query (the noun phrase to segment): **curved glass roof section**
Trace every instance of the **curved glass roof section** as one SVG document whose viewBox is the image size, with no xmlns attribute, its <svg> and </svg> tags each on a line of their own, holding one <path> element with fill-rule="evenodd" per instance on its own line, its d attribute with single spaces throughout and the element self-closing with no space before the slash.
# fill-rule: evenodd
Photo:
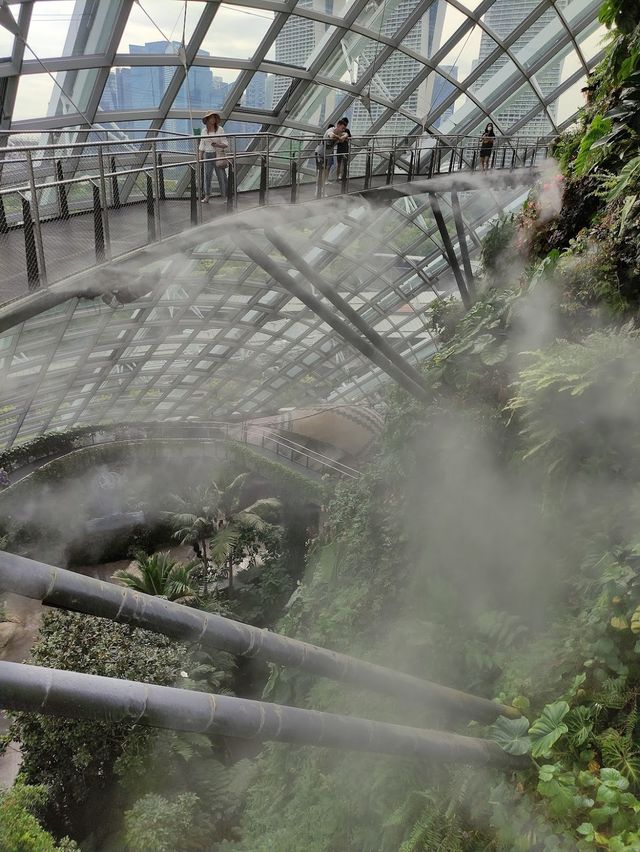
<svg viewBox="0 0 640 852">
<path fill-rule="evenodd" d="M 340 313 L 305 276 L 303 263 L 311 266 L 326 288 L 336 293 L 413 368 L 435 351 L 436 343 L 428 332 L 426 310 L 433 299 L 455 293 L 456 286 L 427 193 L 397 197 L 385 209 L 357 196 L 250 211 L 189 230 L 0 308 L 0 450 L 35 437 L 45 431 L 85 424 L 176 419 L 234 419 L 274 413 L 280 408 L 322 403 L 382 405 L 390 376 L 330 323 Z M 493 217 L 522 203 L 523 187 L 494 186 L 490 192 L 479 182 L 477 190 L 464 192 L 464 226 L 466 243 L 477 248 Z M 286 285 L 290 278 L 332 313 L 324 318 Z M 440 198 L 443 218 L 457 250 L 454 216 L 445 192 Z"/>
<path fill-rule="evenodd" d="M 538 136 L 557 131 L 571 122 L 581 104 L 580 90 L 588 73 L 601 55 L 601 33 L 597 23 L 598 0 L 289 0 L 237 0 L 223 3 L 195 0 L 0 0 L 0 131 L 51 131 L 50 141 L 57 141 L 60 131 L 69 130 L 67 141 L 84 141 L 89 126 L 142 135 L 160 131 L 191 135 L 205 109 L 220 111 L 228 133 L 315 133 L 329 122 L 348 114 L 353 134 L 414 134 L 424 128 L 432 134 L 476 134 L 489 116 L 501 134 L 525 133 Z"/>
</svg>

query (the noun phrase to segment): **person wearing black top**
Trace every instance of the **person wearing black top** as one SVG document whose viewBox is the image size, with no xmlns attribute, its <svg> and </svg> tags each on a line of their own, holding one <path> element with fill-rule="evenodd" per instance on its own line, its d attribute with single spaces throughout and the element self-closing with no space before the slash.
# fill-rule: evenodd
<svg viewBox="0 0 640 852">
<path fill-rule="evenodd" d="M 491 156 L 492 155 L 495 138 L 495 135 L 492 123 L 488 123 L 486 126 L 480 141 L 480 165 L 482 170 L 488 170 Z"/>
<path fill-rule="evenodd" d="M 339 182 L 347 172 L 351 133 L 348 128 L 349 119 L 346 116 L 337 123 L 336 131 L 341 134 L 336 146 L 336 150 L 337 172 L 336 177 Z"/>
</svg>

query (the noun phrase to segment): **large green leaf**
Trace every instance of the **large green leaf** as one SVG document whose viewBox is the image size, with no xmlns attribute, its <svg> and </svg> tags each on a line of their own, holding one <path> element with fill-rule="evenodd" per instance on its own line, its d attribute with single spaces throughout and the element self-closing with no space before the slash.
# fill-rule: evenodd
<svg viewBox="0 0 640 852">
<path fill-rule="evenodd" d="M 522 717 L 515 719 L 510 719 L 500 715 L 490 730 L 489 737 L 501 746 L 503 750 L 510 754 L 519 755 L 525 754 L 529 751 L 531 743 L 530 738 L 526 735 L 529 728 L 529 719 Z"/>
<path fill-rule="evenodd" d="M 531 752 L 533 757 L 539 757 L 548 755 L 551 749 L 558 739 L 568 731 L 568 727 L 562 721 L 569 710 L 569 705 L 564 701 L 560 701 L 545 706 L 541 716 L 533 723 L 528 732 L 531 740 Z"/>
</svg>

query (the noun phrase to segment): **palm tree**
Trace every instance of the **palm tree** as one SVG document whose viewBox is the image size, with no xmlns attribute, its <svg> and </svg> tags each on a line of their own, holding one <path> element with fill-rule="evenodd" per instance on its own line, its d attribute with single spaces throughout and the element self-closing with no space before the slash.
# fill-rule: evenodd
<svg viewBox="0 0 640 852">
<path fill-rule="evenodd" d="M 210 550 L 213 562 L 220 568 L 226 563 L 229 593 L 232 594 L 234 586 L 234 565 L 244 554 L 246 549 L 258 544 L 262 534 L 272 529 L 279 518 L 281 506 L 280 501 L 274 498 L 266 498 L 257 501 L 241 511 L 237 511 L 223 518 L 210 541 Z"/>
<path fill-rule="evenodd" d="M 192 546 L 195 552 L 200 559 L 203 567 L 203 572 L 204 593 L 207 594 L 210 563 L 207 547 L 210 539 L 217 529 L 220 518 L 220 503 L 221 493 L 214 482 L 211 487 L 195 487 L 185 496 L 173 495 L 172 500 L 179 510 L 172 515 L 172 520 L 176 528 L 174 536 L 180 543 Z"/>
<path fill-rule="evenodd" d="M 212 483 L 208 486 L 195 488 L 184 497 L 174 496 L 174 503 L 183 510 L 173 514 L 173 521 L 176 527 L 175 537 L 183 544 L 190 544 L 199 556 L 203 566 L 204 594 L 207 594 L 211 563 L 221 570 L 225 565 L 229 581 L 229 590 L 233 591 L 233 566 L 238 557 L 237 549 L 240 544 L 240 552 L 244 551 L 243 543 L 248 544 L 268 528 L 279 516 L 280 502 L 274 498 L 259 500 L 242 510 L 242 493 L 249 478 L 249 473 L 242 473 L 228 482 Z"/>
<path fill-rule="evenodd" d="M 120 581 L 126 587 L 146 594 L 163 597 L 171 601 L 187 605 L 193 605 L 199 602 L 197 591 L 193 576 L 197 562 L 182 563 L 171 558 L 169 552 L 164 552 L 151 555 L 141 554 L 136 556 L 136 566 L 134 570 L 120 570 L 114 573 L 114 578 Z"/>
</svg>

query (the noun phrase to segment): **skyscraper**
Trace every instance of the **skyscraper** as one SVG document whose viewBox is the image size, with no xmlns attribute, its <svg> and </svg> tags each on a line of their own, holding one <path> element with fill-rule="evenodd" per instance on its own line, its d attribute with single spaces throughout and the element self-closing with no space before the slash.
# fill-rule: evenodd
<svg viewBox="0 0 640 852">
<path fill-rule="evenodd" d="M 101 98 L 99 110 L 142 110 L 158 107 L 175 73 L 175 65 L 161 66 L 135 66 L 128 68 L 116 68 L 111 71 Z M 222 107 L 229 87 L 220 77 L 214 76 L 212 69 L 194 65 L 189 71 L 188 78 L 181 86 L 173 103 L 173 108 L 193 111 L 198 118 L 202 111 Z M 129 50 L 132 55 L 178 53 L 180 46 L 179 42 L 148 42 L 143 45 L 129 45 Z M 189 134 L 193 132 L 189 119 L 168 119 L 163 128 L 169 132 Z M 135 128 L 146 129 L 148 122 L 127 122 L 127 129 Z M 210 56 L 207 51 L 200 49 L 197 55 Z"/>
<path fill-rule="evenodd" d="M 399 51 L 394 51 L 375 74 L 371 83 L 365 90 L 389 100 L 395 100 L 410 84 L 423 67 L 421 63 Z M 401 44 L 425 56 L 431 56 L 440 44 L 446 7 L 444 3 L 434 2 L 404 38 Z M 403 100 L 402 109 L 419 117 L 426 114 L 434 96 L 433 90 L 435 77 L 431 74 Z M 387 14 L 379 28 L 382 36 L 392 37 L 411 15 L 420 0 L 399 0 L 392 12 Z M 358 101 L 353 108 L 353 129 L 363 131 L 384 112 L 384 107 L 374 103 L 366 106 Z M 402 133 L 409 130 L 413 122 L 398 113 L 382 132 Z M 364 62 L 360 63 L 360 77 L 376 58 L 379 48 L 371 45 L 363 52 Z M 387 10 L 384 3 L 380 2 L 379 7 L 383 16 Z"/>
<path fill-rule="evenodd" d="M 535 0 L 497 0 L 484 15 L 484 21 L 500 39 L 505 39 L 527 18 L 538 4 Z M 541 104 L 530 85 L 524 85 L 522 89 L 506 99 L 505 103 L 492 109 L 492 114 L 505 132 L 521 121 L 533 108 Z M 544 31 L 561 24 L 552 6 L 533 22 L 510 49 L 517 56 L 535 53 L 546 46 L 547 38 L 542 35 Z M 499 81 L 501 71 L 503 76 L 508 75 L 511 60 L 502 52 L 498 59 L 479 78 L 474 87 L 482 102 L 490 106 L 493 86 Z M 547 64 L 536 76 L 536 84 L 543 96 L 551 94 L 559 85 L 563 59 L 560 58 Z M 527 123 L 526 130 L 528 134 L 537 136 L 552 132 L 551 122 L 542 110 L 538 115 Z M 483 31 L 480 44 L 478 63 L 484 61 L 496 48 L 496 43 Z M 556 5 L 560 7 L 566 5 L 567 0 L 558 0 Z M 558 106 L 552 105 L 551 113 L 554 118 Z"/>
</svg>

